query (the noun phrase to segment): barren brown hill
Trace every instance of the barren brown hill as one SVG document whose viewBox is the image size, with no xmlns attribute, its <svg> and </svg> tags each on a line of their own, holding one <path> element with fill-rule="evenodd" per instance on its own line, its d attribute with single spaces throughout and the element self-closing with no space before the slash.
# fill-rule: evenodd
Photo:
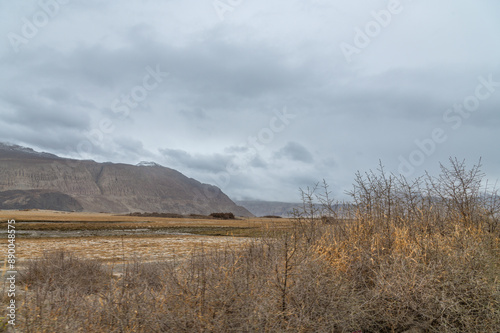
<svg viewBox="0 0 500 333">
<path fill-rule="evenodd" d="M 245 208 L 238 206 L 217 187 L 199 182 L 172 169 L 153 164 L 137 166 L 125 164 L 103 163 L 87 160 L 64 159 L 51 154 L 35 152 L 29 148 L 0 144 L 0 193 L 0 209 L 11 209 L 16 202 L 23 204 L 22 208 L 35 208 L 65 210 L 75 210 L 80 204 L 83 211 L 120 213 L 133 212 L 166 212 L 184 214 L 209 214 L 215 212 L 231 212 L 238 216 L 253 216 Z M 69 203 L 69 207 L 61 207 L 65 203 Z M 66 196 L 76 199 L 76 203 Z M 36 207 L 28 203 L 37 203 Z M 58 198 L 50 198 L 51 194 Z"/>
</svg>

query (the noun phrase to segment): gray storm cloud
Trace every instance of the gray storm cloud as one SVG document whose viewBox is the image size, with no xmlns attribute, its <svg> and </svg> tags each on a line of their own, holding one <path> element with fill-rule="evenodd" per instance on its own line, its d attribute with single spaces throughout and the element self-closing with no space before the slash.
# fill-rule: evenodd
<svg viewBox="0 0 500 333">
<path fill-rule="evenodd" d="M 492 0 L 472 3 L 464 1 L 324 1 L 246 1 L 238 3 L 220 0 L 228 6 L 217 7 L 210 1 L 93 1 L 32 0 L 0 3 L 0 141 L 10 142 L 69 157 L 136 164 L 143 160 L 150 160 L 178 170 L 201 181 L 221 186 L 230 197 L 298 201 L 298 190 L 324 178 L 335 185 L 332 189 L 340 198 L 349 186 L 356 170 L 375 169 L 380 159 L 392 173 L 404 170 L 411 176 L 421 175 L 426 170 L 433 172 L 451 156 L 467 159 L 472 164 L 482 157 L 485 171 L 492 180 L 500 177 L 498 167 L 500 160 L 496 146 L 500 121 L 500 48 L 496 42 L 500 26 L 497 16 L 500 4 Z M 295 117 L 279 130 L 272 130 L 273 117 L 284 108 Z M 155 78 L 151 71 L 166 73 Z"/>
</svg>

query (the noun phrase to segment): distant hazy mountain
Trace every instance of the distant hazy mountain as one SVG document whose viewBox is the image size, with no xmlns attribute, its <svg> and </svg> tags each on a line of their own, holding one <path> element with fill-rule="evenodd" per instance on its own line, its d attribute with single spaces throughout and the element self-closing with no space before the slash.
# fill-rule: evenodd
<svg viewBox="0 0 500 333">
<path fill-rule="evenodd" d="M 133 212 L 163 212 L 183 214 L 209 214 L 215 212 L 231 212 L 238 216 L 252 216 L 250 212 L 242 207 L 238 206 L 217 187 L 202 183 L 187 177 L 175 170 L 161 166 L 152 162 L 141 162 L 137 166 L 125 164 L 103 163 L 87 160 L 74 160 L 61 158 L 55 155 L 37 152 L 29 148 L 4 144 L 0 143 L 0 209 L 17 209 L 30 208 L 120 213 Z"/>
<path fill-rule="evenodd" d="M 270 201 L 260 201 L 243 200 L 239 201 L 234 201 L 239 205 L 244 207 L 256 216 L 268 216 L 272 215 L 276 216 L 289 217 L 294 208 L 299 208 L 303 205 L 300 203 L 272 202 Z"/>
</svg>

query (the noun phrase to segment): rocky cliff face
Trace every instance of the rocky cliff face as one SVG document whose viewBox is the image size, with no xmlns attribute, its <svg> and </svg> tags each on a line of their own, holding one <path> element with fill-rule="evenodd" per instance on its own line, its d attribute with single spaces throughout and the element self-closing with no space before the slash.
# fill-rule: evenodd
<svg viewBox="0 0 500 333">
<path fill-rule="evenodd" d="M 36 152 L 28 148 L 0 144 L 0 192 L 15 190 L 45 190 L 45 202 L 51 202 L 46 196 L 50 193 L 64 194 L 76 200 L 85 211 L 123 213 L 130 212 L 165 212 L 183 214 L 209 214 L 213 212 L 231 212 L 239 216 L 252 216 L 250 212 L 234 203 L 217 187 L 201 183 L 185 176 L 177 171 L 151 163 L 142 163 L 137 166 L 124 164 L 102 163 L 65 159 L 49 154 Z M 8 200 L 8 193 L 3 193 L 0 202 L 0 209 L 9 209 L 2 201 Z"/>
</svg>

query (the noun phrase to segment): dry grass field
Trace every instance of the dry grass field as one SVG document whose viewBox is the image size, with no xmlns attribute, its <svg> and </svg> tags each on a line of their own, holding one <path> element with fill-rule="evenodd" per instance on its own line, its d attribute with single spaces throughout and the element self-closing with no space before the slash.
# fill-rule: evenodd
<svg viewBox="0 0 500 333">
<path fill-rule="evenodd" d="M 214 226 L 221 227 L 258 228 L 265 227 L 271 224 L 285 224 L 290 221 L 286 219 L 248 218 L 240 218 L 233 220 L 201 219 L 191 219 L 187 218 L 183 219 L 173 218 L 132 216 L 103 213 L 67 212 L 36 210 L 14 211 L 4 210 L 0 211 L 0 222 L 5 222 L 9 219 L 14 219 L 19 222 L 41 222 L 54 223 L 58 222 L 67 224 L 70 223 L 81 223 L 87 228 L 91 228 L 95 225 L 105 228 L 113 228 L 113 223 L 118 223 L 124 227 L 141 227 L 145 222 L 154 227 L 191 227 Z"/>
<path fill-rule="evenodd" d="M 261 235 L 273 225 L 273 228 L 288 227 L 291 221 L 285 219 L 273 220 L 269 219 L 249 218 L 234 220 L 196 219 L 183 219 L 152 217 L 125 216 L 101 213 L 75 213 L 52 211 L 31 210 L 27 211 L 0 211 L 0 224 L 5 236 L 6 222 L 10 219 L 16 220 L 16 254 L 19 265 L 23 265 L 27 259 L 41 258 L 44 252 L 61 251 L 68 251 L 82 258 L 91 259 L 99 259 L 111 264 L 120 264 L 133 258 L 140 258 L 145 261 L 161 260 L 184 257 L 195 249 L 203 247 L 208 250 L 223 246 L 239 247 L 253 237 Z M 3 256 L 0 260 L 0 268 L 5 263 Z M 6 246 L 7 236 L 0 243 Z"/>
</svg>

